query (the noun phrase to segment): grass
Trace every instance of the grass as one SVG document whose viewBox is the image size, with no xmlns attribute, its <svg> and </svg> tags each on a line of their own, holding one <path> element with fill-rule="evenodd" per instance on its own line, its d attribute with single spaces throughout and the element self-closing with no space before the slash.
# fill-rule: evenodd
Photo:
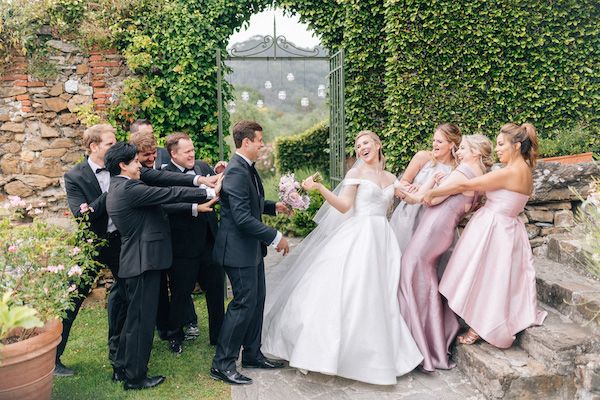
<svg viewBox="0 0 600 400">
<path fill-rule="evenodd" d="M 185 341 L 182 355 L 174 355 L 167 349 L 167 342 L 162 341 L 155 335 L 149 367 L 149 375 L 163 375 L 167 377 L 166 382 L 156 388 L 138 391 L 123 391 L 122 384 L 112 383 L 111 378 L 112 370 L 107 355 L 107 313 L 103 302 L 92 303 L 81 310 L 73 326 L 67 347 L 62 358 L 64 364 L 77 371 L 77 376 L 66 378 L 55 378 L 52 396 L 53 400 L 74 399 L 93 399 L 97 400 L 116 399 L 231 399 L 230 386 L 213 380 L 208 375 L 215 348 L 208 343 L 208 323 L 204 296 L 194 297 L 200 331 L 200 337 L 194 341 Z"/>
</svg>

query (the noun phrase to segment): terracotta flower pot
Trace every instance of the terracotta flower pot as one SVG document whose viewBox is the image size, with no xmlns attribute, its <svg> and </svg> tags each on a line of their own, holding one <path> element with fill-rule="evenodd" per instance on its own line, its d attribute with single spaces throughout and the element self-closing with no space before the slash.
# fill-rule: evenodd
<svg viewBox="0 0 600 400">
<path fill-rule="evenodd" d="M 55 364 L 56 346 L 61 342 L 62 324 L 59 320 L 51 320 L 38 330 L 39 334 L 26 340 L 2 346 L 0 350 L 0 399 L 26 400 L 31 399 L 51 399 L 53 375 Z"/>
<path fill-rule="evenodd" d="M 588 153 L 583 153 L 571 155 L 552 157 L 540 159 L 537 161 L 550 162 L 557 162 L 561 164 L 573 164 L 583 162 L 588 162 L 593 160 L 592 152 L 586 152 Z"/>
</svg>

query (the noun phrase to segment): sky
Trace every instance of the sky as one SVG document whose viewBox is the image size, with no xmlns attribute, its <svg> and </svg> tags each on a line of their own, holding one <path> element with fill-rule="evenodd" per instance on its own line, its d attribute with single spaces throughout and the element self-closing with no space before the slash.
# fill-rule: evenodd
<svg viewBox="0 0 600 400">
<path fill-rule="evenodd" d="M 284 35 L 287 39 L 298 47 L 305 48 L 313 48 L 320 43 L 319 38 L 313 35 L 313 32 L 309 30 L 307 25 L 299 22 L 298 16 L 284 16 L 281 9 L 267 10 L 252 16 L 248 28 L 234 33 L 230 38 L 229 47 L 236 43 L 241 42 L 255 35 L 273 35 L 273 22 L 274 16 L 276 21 L 277 36 Z"/>
</svg>

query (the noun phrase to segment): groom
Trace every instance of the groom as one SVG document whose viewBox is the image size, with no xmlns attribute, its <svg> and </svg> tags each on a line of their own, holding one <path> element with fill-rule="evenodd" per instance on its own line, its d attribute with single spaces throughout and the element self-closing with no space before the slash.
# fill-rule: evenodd
<svg viewBox="0 0 600 400">
<path fill-rule="evenodd" d="M 215 355 L 210 372 L 212 378 L 232 384 L 251 384 L 253 380 L 237 372 L 235 364 L 242 346 L 242 368 L 281 368 L 284 364 L 266 358 L 261 352 L 261 335 L 265 297 L 265 279 L 263 258 L 266 254 L 268 244 L 273 246 L 285 256 L 289 249 L 287 241 L 280 232 L 263 224 L 261 220 L 261 213 L 275 215 L 276 211 L 287 213 L 287 207 L 282 203 L 276 203 L 264 199 L 264 190 L 259 176 L 254 166 L 260 150 L 264 146 L 262 127 L 254 121 L 242 120 L 233 127 L 233 136 L 236 152 L 225 170 L 223 184 L 220 194 L 221 200 L 221 217 L 213 252 L 213 259 L 223 267 L 230 280 L 234 297 L 228 307 L 219 336 Z"/>
</svg>

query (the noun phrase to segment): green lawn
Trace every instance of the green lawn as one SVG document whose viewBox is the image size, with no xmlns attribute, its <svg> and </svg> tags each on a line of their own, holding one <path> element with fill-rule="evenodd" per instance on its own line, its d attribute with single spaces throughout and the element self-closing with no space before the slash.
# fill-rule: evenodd
<svg viewBox="0 0 600 400">
<path fill-rule="evenodd" d="M 167 349 L 167 342 L 161 341 L 156 334 L 149 366 L 149 375 L 163 375 L 167 377 L 166 382 L 156 388 L 138 391 L 123 391 L 122 384 L 112 383 L 111 378 L 112 369 L 107 357 L 107 313 L 102 302 L 93 303 L 81 310 L 72 329 L 68 344 L 62 360 L 65 365 L 76 370 L 76 377 L 55 378 L 52 398 L 56 400 L 69 399 L 85 400 L 90 399 L 98 400 L 105 399 L 230 399 L 230 386 L 212 380 L 208 374 L 215 347 L 208 345 L 208 335 L 207 316 L 204 296 L 195 296 L 195 304 L 199 319 L 200 337 L 194 341 L 184 341 L 184 350 L 182 355 L 174 355 Z"/>
</svg>

